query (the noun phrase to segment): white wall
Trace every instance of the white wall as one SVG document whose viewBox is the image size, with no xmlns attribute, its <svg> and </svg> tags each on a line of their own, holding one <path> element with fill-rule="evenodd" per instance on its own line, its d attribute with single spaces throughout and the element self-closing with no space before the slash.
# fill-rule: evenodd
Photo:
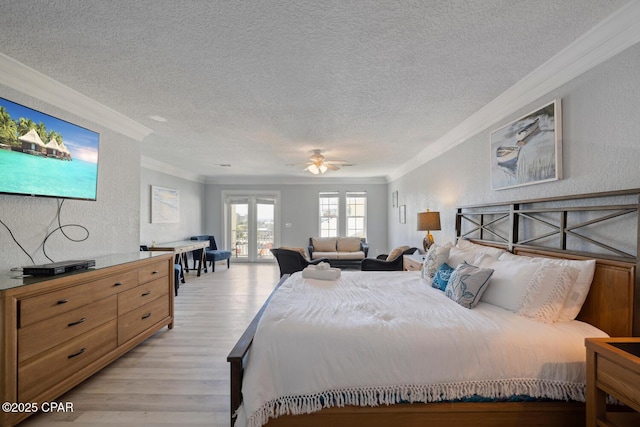
<svg viewBox="0 0 640 427">
<path fill-rule="evenodd" d="M 0 85 L 0 96 L 7 99 L 98 132 L 100 136 L 97 201 L 68 200 L 64 202 L 61 216 L 62 224 L 78 224 L 87 228 L 89 232 L 87 239 L 81 242 L 73 242 L 64 237 L 60 231 L 55 232 L 47 241 L 45 251 L 55 261 L 83 258 L 93 258 L 107 254 L 137 250 L 139 243 L 140 206 L 139 201 L 140 175 L 140 150 L 137 142 L 122 135 L 88 122 L 55 107 L 19 93 L 10 88 Z M 42 245 L 46 235 L 58 226 L 56 221 L 57 199 L 6 195 L 0 194 L 0 219 L 11 231 L 16 239 L 33 258 L 36 264 L 51 262 L 44 255 Z M 0 224 L 0 271 L 32 264 L 30 260 L 12 239 L 6 228 Z M 64 232 L 74 239 L 83 239 L 87 233 L 77 227 L 67 227 Z"/>
<path fill-rule="evenodd" d="M 206 185 L 205 226 L 206 234 L 212 234 L 218 236 L 216 240 L 218 244 L 222 244 L 223 223 L 222 216 L 223 212 L 222 191 L 236 191 L 241 190 L 252 191 L 279 190 L 281 195 L 281 244 L 286 246 L 307 247 L 309 237 L 317 236 L 319 232 L 318 217 L 319 219 L 318 193 L 322 191 L 339 191 L 343 196 L 346 191 L 367 191 L 367 211 L 368 231 L 367 240 L 370 245 L 369 256 L 373 257 L 381 253 L 388 253 L 389 247 L 387 240 L 387 213 L 388 197 L 387 184 L 321 184 L 304 184 L 234 185 L 210 184 Z M 292 228 L 285 228 L 285 223 L 290 223 Z"/>
<path fill-rule="evenodd" d="M 399 204 L 407 204 L 407 225 L 402 225 L 392 219 L 395 213 L 389 212 L 389 241 L 391 246 L 410 241 L 414 245 L 420 244 L 425 232 L 416 231 L 416 213 L 428 209 L 440 211 L 443 231 L 432 232 L 437 243 L 455 238 L 455 207 L 499 201 L 507 201 L 635 188 L 640 187 L 640 122 L 638 118 L 640 107 L 640 45 L 635 45 L 608 61 L 578 77 L 523 109 L 513 112 L 512 116 L 478 134 L 435 159 L 390 183 L 388 191 L 399 191 Z M 562 98 L 564 179 L 553 182 L 497 191 L 491 189 L 489 170 L 490 159 L 489 140 L 490 132 L 554 99 Z"/>
<path fill-rule="evenodd" d="M 139 200 L 140 210 L 140 244 L 149 245 L 154 241 L 158 244 L 188 239 L 192 236 L 202 234 L 204 227 L 204 184 L 184 179 L 145 168 L 140 168 L 140 196 Z M 151 223 L 151 185 L 179 190 L 179 223 Z"/>
</svg>

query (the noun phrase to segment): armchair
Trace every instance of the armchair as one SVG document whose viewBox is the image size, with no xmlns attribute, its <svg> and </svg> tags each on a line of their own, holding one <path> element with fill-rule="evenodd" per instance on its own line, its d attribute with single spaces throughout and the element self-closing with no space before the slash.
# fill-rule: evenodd
<svg viewBox="0 0 640 427">
<path fill-rule="evenodd" d="M 300 251 L 293 249 L 279 248 L 269 249 L 278 262 L 281 277 L 286 274 L 291 274 L 302 270 L 310 265 L 316 265 L 322 262 L 328 262 L 329 260 L 325 258 L 322 258 L 311 261 L 305 258 Z"/>
<path fill-rule="evenodd" d="M 380 255 L 376 258 L 367 258 L 362 261 L 361 266 L 361 271 L 403 271 L 403 256 L 412 254 L 418 249 L 414 247 L 406 249 L 404 248 L 397 248 L 392 251 L 391 255 L 396 257 L 389 259 L 389 255 L 383 254 Z"/>
<path fill-rule="evenodd" d="M 212 268 L 212 272 L 215 272 L 215 265 L 216 261 L 227 260 L 227 268 L 231 267 L 230 266 L 231 251 L 218 249 L 216 244 L 215 237 L 211 235 L 192 236 L 189 240 L 195 240 L 200 241 L 209 240 L 209 247 L 205 249 L 205 260 L 204 271 L 207 272 L 207 262 L 211 262 Z M 193 256 L 194 270 L 196 259 L 202 259 L 202 249 L 192 251 Z"/>
</svg>

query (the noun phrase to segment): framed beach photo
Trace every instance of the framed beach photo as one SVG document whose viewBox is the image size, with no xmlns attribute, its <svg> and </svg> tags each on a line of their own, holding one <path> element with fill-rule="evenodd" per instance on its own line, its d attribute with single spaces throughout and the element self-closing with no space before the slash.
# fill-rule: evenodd
<svg viewBox="0 0 640 427">
<path fill-rule="evenodd" d="M 562 144 L 561 121 L 561 99 L 555 100 L 524 116 L 490 133 L 491 162 L 490 166 L 491 186 L 493 190 L 498 190 L 558 180 L 562 178 Z"/>
<path fill-rule="evenodd" d="M 151 185 L 151 223 L 179 223 L 179 190 L 178 190 Z"/>
</svg>

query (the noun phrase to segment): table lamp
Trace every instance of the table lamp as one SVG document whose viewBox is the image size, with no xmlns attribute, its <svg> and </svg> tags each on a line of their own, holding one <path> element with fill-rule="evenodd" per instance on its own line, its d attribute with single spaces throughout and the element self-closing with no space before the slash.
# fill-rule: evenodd
<svg viewBox="0 0 640 427">
<path fill-rule="evenodd" d="M 423 241 L 423 245 L 425 252 L 428 251 L 429 247 L 434 243 L 434 239 L 430 232 L 432 230 L 441 230 L 440 220 L 440 216 L 439 212 L 430 212 L 428 209 L 426 212 L 422 212 L 418 213 L 417 226 L 417 231 L 428 231 Z"/>
</svg>

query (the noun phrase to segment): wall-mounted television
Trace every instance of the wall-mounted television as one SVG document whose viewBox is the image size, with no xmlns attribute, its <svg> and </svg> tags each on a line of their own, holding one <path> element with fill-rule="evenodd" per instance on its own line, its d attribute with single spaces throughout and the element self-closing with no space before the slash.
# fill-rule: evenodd
<svg viewBox="0 0 640 427">
<path fill-rule="evenodd" d="M 86 200 L 96 200 L 97 193 L 99 134 L 90 130 L 2 98 L 0 98 L 0 193 Z"/>
</svg>

